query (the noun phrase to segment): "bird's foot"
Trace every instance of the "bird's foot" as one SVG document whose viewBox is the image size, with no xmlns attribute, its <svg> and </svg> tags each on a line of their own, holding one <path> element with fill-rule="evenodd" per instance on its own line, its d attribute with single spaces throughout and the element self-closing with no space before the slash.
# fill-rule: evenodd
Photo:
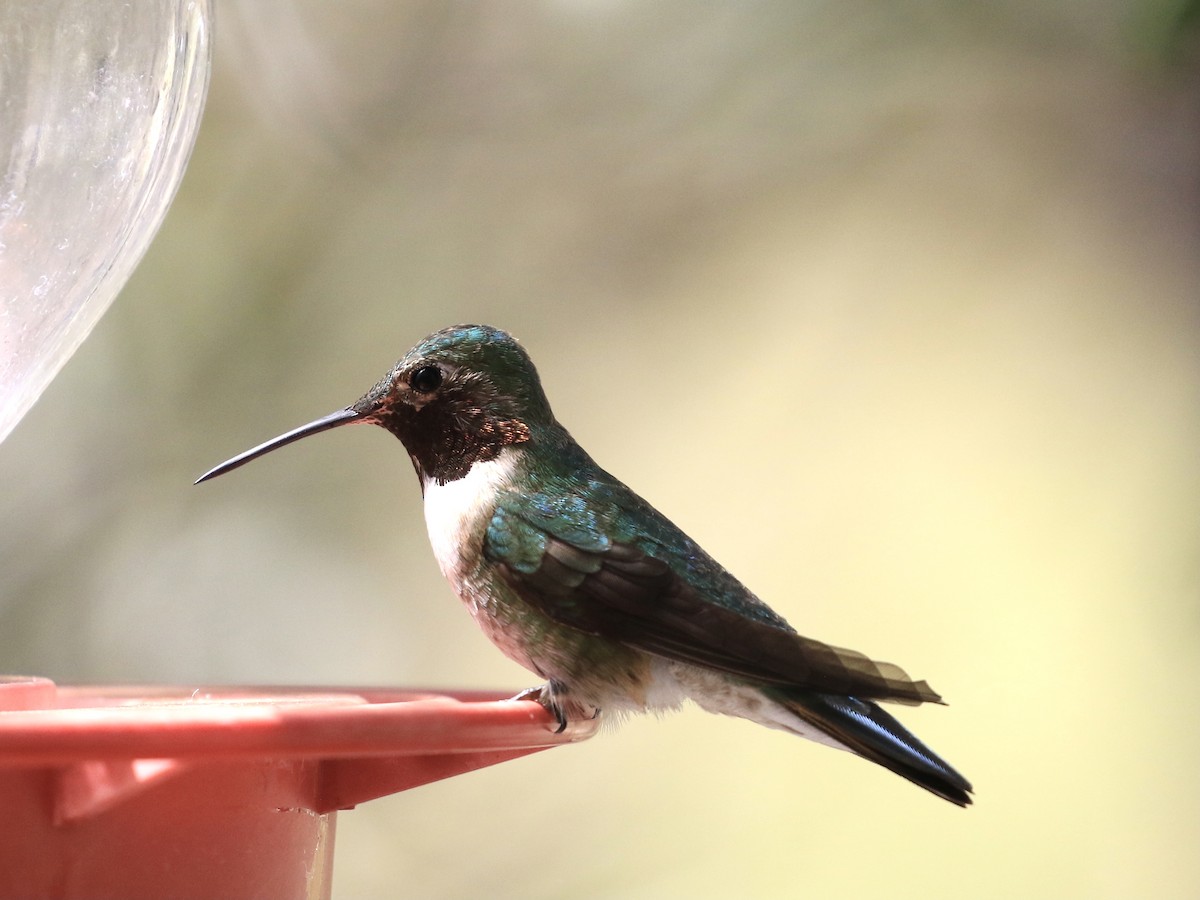
<svg viewBox="0 0 1200 900">
<path fill-rule="evenodd" d="M 545 684 L 527 689 L 514 696 L 512 700 L 535 701 L 545 708 L 555 719 L 558 725 L 554 733 L 559 734 L 563 733 L 572 718 L 598 718 L 601 712 L 600 708 L 587 705 L 579 702 L 570 697 L 566 688 L 561 682 L 551 681 Z"/>
</svg>

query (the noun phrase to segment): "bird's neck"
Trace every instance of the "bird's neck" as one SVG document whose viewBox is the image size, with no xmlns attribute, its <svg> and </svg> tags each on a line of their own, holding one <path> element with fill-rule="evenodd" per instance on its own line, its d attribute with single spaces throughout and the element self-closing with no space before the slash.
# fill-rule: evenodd
<svg viewBox="0 0 1200 900">
<path fill-rule="evenodd" d="M 470 410 L 474 415 L 436 415 L 428 419 L 408 422 L 395 432 L 405 445 L 422 484 L 443 485 L 465 479 L 476 465 L 496 460 L 506 448 L 528 444 L 532 436 L 530 427 L 520 418 L 489 416 L 481 410 Z"/>
</svg>

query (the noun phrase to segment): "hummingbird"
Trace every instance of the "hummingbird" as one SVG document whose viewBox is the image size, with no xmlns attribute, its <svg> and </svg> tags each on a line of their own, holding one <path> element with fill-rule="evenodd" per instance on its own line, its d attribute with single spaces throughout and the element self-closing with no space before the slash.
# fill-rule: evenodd
<svg viewBox="0 0 1200 900">
<path fill-rule="evenodd" d="M 460 325 L 435 332 L 415 345 L 357 402 L 255 447 L 206 472 L 198 484 L 302 438 L 348 424 L 379 425 L 401 440 L 420 480 L 428 535 L 441 571 L 484 633 L 508 656 L 546 682 L 517 696 L 541 702 L 562 731 L 573 717 L 677 708 L 688 699 L 709 712 L 739 717 L 859 755 L 962 807 L 972 803 L 971 784 L 878 705 L 880 700 L 912 705 L 943 702 L 925 681 L 912 681 L 900 667 L 802 636 L 654 507 L 592 460 L 554 416 L 531 357 L 509 333 L 486 325 Z"/>
</svg>

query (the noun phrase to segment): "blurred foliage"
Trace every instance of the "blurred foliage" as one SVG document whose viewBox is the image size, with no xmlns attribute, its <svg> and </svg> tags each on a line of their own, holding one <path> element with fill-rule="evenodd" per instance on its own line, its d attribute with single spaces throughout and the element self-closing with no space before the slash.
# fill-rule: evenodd
<svg viewBox="0 0 1200 900">
<path fill-rule="evenodd" d="M 641 3 L 587 0 L 498 5 L 232 0 L 219 8 L 217 65 L 201 139 L 167 224 L 118 304 L 0 452 L 7 488 L 0 496 L 0 628 L 7 668 L 72 681 L 375 683 L 520 688 L 533 681 L 478 636 L 440 579 L 425 540 L 417 487 L 401 448 L 378 430 L 345 429 L 290 448 L 200 488 L 191 479 L 233 453 L 358 398 L 410 344 L 438 326 L 474 319 L 511 329 L 531 350 L 559 416 L 596 458 L 664 510 L 805 633 L 897 662 L 948 696 L 950 708 L 901 712 L 918 733 L 976 782 L 979 805 L 963 813 L 847 755 L 699 713 L 630 722 L 589 742 L 414 791 L 341 815 L 335 894 L 340 897 L 1051 897 L 1191 897 L 1200 878 L 1197 709 L 1200 498 L 1200 273 L 1195 3 Z"/>
</svg>

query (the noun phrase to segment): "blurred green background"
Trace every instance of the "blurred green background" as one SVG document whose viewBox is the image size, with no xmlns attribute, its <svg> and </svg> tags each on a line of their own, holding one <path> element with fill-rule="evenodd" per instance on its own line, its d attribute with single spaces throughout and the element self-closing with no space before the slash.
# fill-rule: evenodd
<svg viewBox="0 0 1200 900">
<path fill-rule="evenodd" d="M 120 301 L 0 451 L 0 646 L 4 669 L 72 681 L 375 684 L 519 689 L 534 682 L 479 635 L 439 575 L 425 538 L 417 484 L 401 446 L 380 430 L 346 429 L 294 446 L 201 488 L 192 479 L 237 451 L 355 400 L 419 337 L 448 323 L 482 321 L 514 331 L 534 356 L 559 417 L 597 460 L 657 505 L 806 634 L 899 663 L 946 695 L 950 707 L 899 711 L 904 721 L 976 783 L 977 806 L 959 811 L 862 760 L 698 710 L 628 722 L 589 741 L 375 802 L 339 817 L 337 898 L 1195 897 L 1200 887 L 1200 590 L 1200 74 L 1189 6 L 1162 2 L 630 3 L 613 0 L 498 4 L 230 0 L 219 7 L 215 77 L 199 144 L 168 221 Z"/>
</svg>

